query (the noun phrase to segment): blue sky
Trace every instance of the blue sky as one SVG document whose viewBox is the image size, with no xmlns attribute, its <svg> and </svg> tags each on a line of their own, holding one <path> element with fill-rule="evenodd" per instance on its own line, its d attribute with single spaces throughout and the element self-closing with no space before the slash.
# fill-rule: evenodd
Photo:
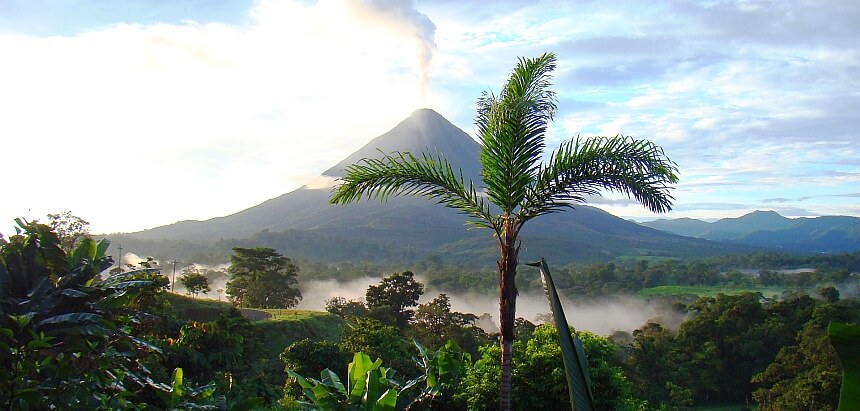
<svg viewBox="0 0 860 411">
<path fill-rule="evenodd" d="M 675 209 L 664 217 L 720 218 L 737 216 L 756 210 L 773 210 L 790 217 L 838 214 L 860 216 L 860 3 L 845 1 L 665 1 L 644 3 L 637 1 L 404 1 L 400 0 L 242 1 L 39 1 L 3 0 L 0 7 L 0 157 L 13 184 L 0 203 L 0 231 L 8 234 L 14 217 L 36 218 L 67 209 L 91 222 L 95 232 L 133 231 L 188 219 L 207 219 L 239 211 L 308 183 L 325 185 L 318 174 L 421 107 L 431 107 L 474 136 L 474 102 L 483 90 L 498 90 L 518 56 L 535 56 L 551 50 L 559 57 L 555 86 L 560 104 L 548 146 L 576 135 L 630 135 L 655 141 L 679 166 L 682 180 L 675 190 Z M 627 199 L 611 194 L 590 202 L 624 218 L 657 218 Z"/>
</svg>

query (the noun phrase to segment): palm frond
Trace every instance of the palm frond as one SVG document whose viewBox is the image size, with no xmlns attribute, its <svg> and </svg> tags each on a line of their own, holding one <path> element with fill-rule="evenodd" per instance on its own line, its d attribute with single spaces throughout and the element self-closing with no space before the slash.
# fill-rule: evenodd
<svg viewBox="0 0 860 411">
<path fill-rule="evenodd" d="M 329 203 L 342 205 L 356 202 L 365 197 L 386 200 L 392 196 L 422 196 L 437 200 L 439 203 L 458 210 L 462 213 L 475 217 L 470 224 L 495 230 L 495 219 L 486 203 L 475 188 L 474 183 L 470 180 L 467 187 L 461 171 L 457 175 L 444 157 L 423 154 L 420 159 L 408 152 L 396 152 L 378 159 L 364 159 L 346 168 L 346 173 L 332 195 Z"/>
<path fill-rule="evenodd" d="M 498 96 L 490 92 L 484 92 L 477 102 L 476 124 L 482 147 L 480 157 L 482 168 L 481 173 L 489 199 L 506 213 L 510 213 L 520 204 L 536 174 L 544 148 L 544 139 L 548 124 L 552 119 L 556 110 L 555 93 L 550 90 L 552 72 L 556 66 L 556 57 L 548 53 L 534 59 L 521 58 Z"/>
<path fill-rule="evenodd" d="M 837 411 L 860 409 L 860 327 L 848 324 L 836 322 L 830 322 L 828 326 L 827 333 L 831 344 L 835 350 L 842 366 L 842 383 L 840 391 L 840 396 Z"/>
<path fill-rule="evenodd" d="M 568 385 L 568 393 L 572 411 L 595 411 L 594 401 L 586 354 L 583 346 L 576 334 L 571 332 L 565 313 L 545 259 L 541 258 L 540 262 L 530 263 L 526 265 L 538 267 L 549 303 L 554 325 L 558 333 L 560 346 L 562 354 L 562 360 Z"/>
<path fill-rule="evenodd" d="M 674 199 L 670 194 L 671 186 L 678 181 L 676 164 L 667 158 L 661 148 L 646 140 L 636 140 L 629 137 L 618 136 L 612 137 L 578 138 L 564 143 L 554 152 L 546 165 L 541 167 L 519 214 L 524 221 L 537 216 L 559 211 L 576 203 L 585 203 L 587 195 L 596 195 L 605 190 L 622 193 L 633 198 L 653 212 L 666 212 L 670 210 Z"/>
</svg>

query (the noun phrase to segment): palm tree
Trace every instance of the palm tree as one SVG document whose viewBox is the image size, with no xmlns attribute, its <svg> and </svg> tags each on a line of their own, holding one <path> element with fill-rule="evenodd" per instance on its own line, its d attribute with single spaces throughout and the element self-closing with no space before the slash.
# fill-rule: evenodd
<svg viewBox="0 0 860 411">
<path fill-rule="evenodd" d="M 417 157 L 407 152 L 396 152 L 377 159 L 364 159 L 348 168 L 329 201 L 334 204 L 346 204 L 358 201 L 364 197 L 386 199 L 391 196 L 412 195 L 428 197 L 470 216 L 468 224 L 494 230 L 501 258 L 497 261 L 499 275 L 501 368 L 500 409 L 509 411 L 511 403 L 511 360 L 517 291 L 515 282 L 520 244 L 518 235 L 525 222 L 537 216 L 556 212 L 586 202 L 586 196 L 598 194 L 602 190 L 619 192 L 633 198 L 654 212 L 670 211 L 673 198 L 668 191 L 677 181 L 677 166 L 664 155 L 662 149 L 650 142 L 621 136 L 572 139 L 561 144 L 545 164 L 541 160 L 546 130 L 556 111 L 555 93 L 549 90 L 556 61 L 554 54 L 548 53 L 533 59 L 521 58 L 499 94 L 484 92 L 478 101 L 476 118 L 481 146 L 480 157 L 483 189 L 479 190 L 474 182 L 465 180 L 461 171 L 457 174 L 442 156 L 422 154 Z"/>
</svg>

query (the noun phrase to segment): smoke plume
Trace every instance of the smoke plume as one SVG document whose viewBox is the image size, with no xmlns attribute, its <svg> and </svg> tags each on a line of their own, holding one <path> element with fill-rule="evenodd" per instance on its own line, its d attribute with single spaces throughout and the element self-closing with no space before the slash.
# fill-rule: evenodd
<svg viewBox="0 0 860 411">
<path fill-rule="evenodd" d="M 436 27 L 429 17 L 416 9 L 413 0 L 353 0 L 349 4 L 351 12 L 360 19 L 387 29 L 399 34 L 409 36 L 415 39 L 416 47 L 416 55 L 419 72 L 419 85 L 421 94 L 423 98 L 429 79 L 429 68 L 433 53 L 436 49 L 435 38 Z"/>
</svg>

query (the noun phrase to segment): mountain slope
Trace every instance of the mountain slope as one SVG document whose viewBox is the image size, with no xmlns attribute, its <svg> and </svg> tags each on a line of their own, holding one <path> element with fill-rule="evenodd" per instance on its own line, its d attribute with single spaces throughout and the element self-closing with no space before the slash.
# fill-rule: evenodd
<svg viewBox="0 0 860 411">
<path fill-rule="evenodd" d="M 422 198 L 404 197 L 391 198 L 388 202 L 366 201 L 347 206 L 328 205 L 331 188 L 317 189 L 303 187 L 234 214 L 204 221 L 187 221 L 130 234 L 124 238 L 151 241 L 161 240 L 199 242 L 232 239 L 227 243 L 246 246 L 252 243 L 274 246 L 287 255 L 326 260 L 347 260 L 387 253 L 378 257 L 398 259 L 421 258 L 431 253 L 442 253 L 447 261 L 491 263 L 497 254 L 490 230 L 467 230 L 464 224 L 466 216 Z M 662 256 L 707 255 L 744 250 L 741 246 L 719 244 L 677 236 L 635 224 L 592 207 L 577 205 L 576 209 L 535 219 L 525 226 L 521 236 L 524 242 L 521 258 L 525 261 L 543 256 L 556 258 L 557 263 L 613 258 L 620 255 L 658 255 Z M 465 178 L 478 179 L 480 145 L 433 110 L 417 111 L 388 132 L 378 137 L 325 172 L 325 176 L 340 177 L 345 167 L 363 158 L 376 157 L 395 151 L 424 152 L 444 155 L 455 169 L 461 169 Z"/>
<path fill-rule="evenodd" d="M 813 218 L 801 218 L 792 226 L 786 229 L 778 230 L 760 230 L 731 241 L 738 244 L 747 244 L 796 252 L 821 253 L 846 253 L 860 250 L 860 218 L 845 216 L 824 216 Z"/>
</svg>

